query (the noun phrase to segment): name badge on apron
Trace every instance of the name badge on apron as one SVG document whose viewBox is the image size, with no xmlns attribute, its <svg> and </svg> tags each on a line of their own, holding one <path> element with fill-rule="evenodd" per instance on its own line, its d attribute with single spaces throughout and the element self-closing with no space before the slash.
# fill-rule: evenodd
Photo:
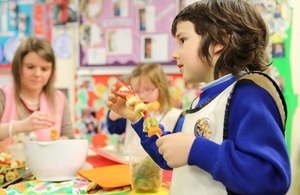
<svg viewBox="0 0 300 195">
<path fill-rule="evenodd" d="M 194 126 L 194 132 L 195 136 L 200 136 L 205 138 L 208 139 L 211 137 L 212 133 L 212 126 L 210 120 L 206 117 L 202 117 L 204 118 L 201 118 L 197 120 L 195 125 Z"/>
</svg>

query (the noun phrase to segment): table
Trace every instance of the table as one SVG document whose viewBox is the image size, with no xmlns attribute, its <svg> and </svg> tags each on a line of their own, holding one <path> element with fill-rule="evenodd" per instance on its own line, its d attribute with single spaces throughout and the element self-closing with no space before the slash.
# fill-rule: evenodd
<svg viewBox="0 0 300 195">
<path fill-rule="evenodd" d="M 8 187 L 7 189 L 0 189 L 0 195 L 5 194 L 25 194 L 23 193 L 30 194 L 57 194 L 84 194 L 82 193 L 89 194 L 106 194 L 109 192 L 100 189 L 98 185 L 94 182 L 89 181 L 79 176 L 70 181 L 60 182 L 53 183 L 55 182 L 44 182 L 38 181 L 31 179 L 17 183 Z M 86 160 L 86 168 L 94 168 L 120 164 L 120 163 L 101 156 L 94 153 L 89 155 Z M 171 179 L 172 171 L 163 171 L 163 184 L 161 190 L 158 194 L 162 195 L 164 194 L 168 194 L 168 190 L 170 183 Z M 138 193 L 132 192 L 130 186 L 125 186 L 120 188 L 110 191 L 110 195 L 114 193 L 120 195 L 133 195 Z"/>
</svg>

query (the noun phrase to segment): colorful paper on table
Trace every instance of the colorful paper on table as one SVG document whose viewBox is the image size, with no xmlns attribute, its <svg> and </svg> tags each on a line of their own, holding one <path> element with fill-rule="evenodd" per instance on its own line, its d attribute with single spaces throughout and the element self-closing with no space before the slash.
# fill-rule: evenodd
<svg viewBox="0 0 300 195">
<path fill-rule="evenodd" d="M 94 169 L 95 168 L 102 167 L 106 166 L 115 165 L 121 164 L 120 163 L 116 162 L 99 155 L 94 155 L 96 156 L 90 156 L 86 158 L 86 162 L 92 165 Z"/>
<path fill-rule="evenodd" d="M 89 194 L 94 194 L 109 195 L 128 195 L 129 191 L 131 191 L 131 187 L 129 186 L 123 186 L 125 187 L 115 188 L 111 190 L 107 191 L 106 191 L 103 189 L 98 189 L 90 191 L 89 190 Z"/>
<path fill-rule="evenodd" d="M 81 170 L 77 171 L 78 174 L 83 177 L 91 181 L 96 183 L 100 186 L 105 190 L 109 190 L 120 187 L 130 185 L 131 183 L 130 174 L 130 170 L 129 165 L 125 165 L 121 164 L 122 165 L 114 165 L 103 167 L 87 170 Z"/>
<path fill-rule="evenodd" d="M 99 186 L 94 182 L 91 182 L 81 177 L 76 177 L 75 179 L 67 181 L 61 182 L 45 182 L 33 180 L 26 181 L 11 185 L 7 187 L 6 192 L 8 194 L 16 194 L 14 195 L 23 194 L 30 194 L 34 195 L 43 194 L 86 194 L 90 191 L 94 189 Z"/>
</svg>

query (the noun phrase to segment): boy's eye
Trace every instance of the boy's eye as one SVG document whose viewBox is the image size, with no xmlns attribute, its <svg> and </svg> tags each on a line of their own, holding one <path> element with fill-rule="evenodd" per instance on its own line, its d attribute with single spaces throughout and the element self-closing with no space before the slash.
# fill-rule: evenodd
<svg viewBox="0 0 300 195">
<path fill-rule="evenodd" d="M 187 40 L 185 38 L 181 38 L 179 39 L 181 43 L 183 43 Z"/>
</svg>

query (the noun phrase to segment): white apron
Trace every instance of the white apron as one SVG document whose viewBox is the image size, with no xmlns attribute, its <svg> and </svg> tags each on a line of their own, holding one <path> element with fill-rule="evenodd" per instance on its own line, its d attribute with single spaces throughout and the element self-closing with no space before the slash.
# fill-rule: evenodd
<svg viewBox="0 0 300 195">
<path fill-rule="evenodd" d="M 211 175 L 205 171 L 198 167 L 186 165 L 182 167 L 173 169 L 173 173 L 170 192 L 171 195 L 223 195 L 227 194 L 226 189 L 223 184 L 213 179 Z M 208 139 L 219 144 L 223 141 L 223 127 L 225 110 L 227 101 L 235 83 L 233 83 L 214 99 L 203 108 L 194 112 L 189 112 L 186 114 L 182 132 L 189 134 L 194 135 L 194 131 L 195 125 L 199 119 L 208 118 L 210 122 L 210 126 L 212 131 Z M 199 101 L 195 101 L 196 103 Z"/>
</svg>

